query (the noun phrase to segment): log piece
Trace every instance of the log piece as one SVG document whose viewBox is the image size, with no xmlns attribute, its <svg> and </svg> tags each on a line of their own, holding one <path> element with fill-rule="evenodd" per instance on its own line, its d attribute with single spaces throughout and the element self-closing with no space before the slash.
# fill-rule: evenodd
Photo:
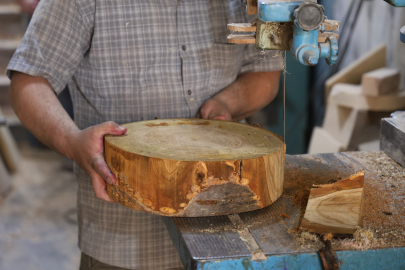
<svg viewBox="0 0 405 270">
<path fill-rule="evenodd" d="M 326 234 L 330 233 L 336 236 L 352 236 L 357 229 L 361 224 L 361 208 L 363 197 L 364 175 L 364 170 L 356 173 L 347 178 L 331 184 L 315 186 L 318 188 L 311 189 L 310 195 L 304 217 L 300 225 L 300 229 L 308 231 L 313 233 Z"/>
<path fill-rule="evenodd" d="M 116 185 L 107 185 L 107 191 L 111 198 L 123 205 L 136 210 L 166 216 L 185 216 L 190 217 L 226 215 L 261 209 L 275 202 L 282 195 L 283 183 L 284 146 L 280 137 L 264 129 L 234 122 L 194 119 L 173 119 L 169 120 L 157 120 L 138 122 L 124 125 L 128 130 L 124 136 L 105 136 L 105 159 L 110 169 L 116 176 L 118 181 Z"/>
</svg>

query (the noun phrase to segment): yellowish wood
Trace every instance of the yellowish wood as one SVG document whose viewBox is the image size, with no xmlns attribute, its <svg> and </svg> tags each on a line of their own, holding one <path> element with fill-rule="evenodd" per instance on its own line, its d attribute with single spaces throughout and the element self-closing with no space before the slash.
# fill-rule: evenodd
<svg viewBox="0 0 405 270">
<path fill-rule="evenodd" d="M 256 40 L 256 36 L 253 34 L 232 34 L 227 37 L 228 41 L 228 43 L 239 44 L 255 44 Z"/>
<path fill-rule="evenodd" d="M 248 15 L 256 15 L 257 13 L 257 4 L 258 6 L 257 0 L 247 0 L 247 11 Z"/>
<path fill-rule="evenodd" d="M 114 186 L 108 185 L 107 190 L 110 196 L 121 204 L 139 211 L 169 216 L 209 216 L 239 213 L 259 209 L 269 205 L 280 197 L 283 189 L 283 169 L 284 147 L 280 137 L 263 129 L 233 122 L 193 119 L 173 119 L 138 122 L 125 125 L 128 130 L 125 136 L 105 136 L 105 156 L 107 164 L 118 179 L 118 184 Z"/>
<path fill-rule="evenodd" d="M 227 25 L 228 29 L 228 30 L 232 31 L 241 32 L 256 32 L 256 25 L 251 23 L 232 23 Z"/>
<path fill-rule="evenodd" d="M 363 195 L 364 175 L 364 171 L 359 171 L 351 176 L 332 184 L 326 185 L 320 185 L 319 188 L 312 189 L 309 198 L 305 214 L 300 226 L 300 229 L 309 231 L 315 233 L 320 233 L 324 234 L 331 233 L 335 235 L 340 234 L 353 234 L 361 223 L 361 210 Z"/>
</svg>

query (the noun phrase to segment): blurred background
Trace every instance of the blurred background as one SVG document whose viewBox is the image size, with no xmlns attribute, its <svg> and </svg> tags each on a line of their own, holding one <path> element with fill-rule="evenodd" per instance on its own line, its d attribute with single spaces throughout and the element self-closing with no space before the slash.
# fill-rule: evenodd
<svg viewBox="0 0 405 270">
<path fill-rule="evenodd" d="M 391 111 L 404 109 L 405 104 L 400 97 L 405 84 L 405 45 L 399 41 L 399 30 L 405 23 L 405 8 L 395 8 L 380 0 L 320 0 L 328 19 L 340 21 L 339 56 L 337 64 L 331 67 L 322 60 L 316 67 L 303 66 L 292 58 L 291 54 L 287 52 L 286 97 L 286 141 L 288 154 L 297 154 L 365 150 L 378 150 L 379 127 L 380 119 L 390 115 Z M 23 127 L 10 106 L 7 95 L 10 81 L 5 75 L 5 69 L 20 41 L 39 0 L 0 0 L 0 251 L 0 269 L 10 270 L 19 269 L 78 269 L 80 252 L 77 247 L 76 186 L 72 169 L 72 162 L 48 149 Z M 364 98 L 361 85 L 363 75 L 374 70 L 388 71 L 394 79 L 401 78 L 390 93 L 398 96 L 394 107 L 387 97 L 387 104 L 375 107 L 355 108 L 351 102 Z M 282 135 L 282 87 L 275 101 L 248 119 L 248 123 L 257 123 L 262 127 Z M 72 106 L 67 88 L 58 98 L 73 119 Z M 349 94 L 354 94 L 356 99 L 351 99 Z"/>
</svg>

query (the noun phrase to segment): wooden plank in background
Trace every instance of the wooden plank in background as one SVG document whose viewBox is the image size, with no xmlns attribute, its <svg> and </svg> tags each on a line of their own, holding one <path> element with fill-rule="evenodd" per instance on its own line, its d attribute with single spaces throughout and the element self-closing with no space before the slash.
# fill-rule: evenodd
<svg viewBox="0 0 405 270">
<path fill-rule="evenodd" d="M 388 94 L 397 92 L 399 87 L 400 81 L 400 74 L 398 70 L 393 68 L 381 68 L 376 70 L 363 74 L 362 79 L 362 93 L 366 95 L 375 96 L 379 96 L 384 94 Z"/>
<path fill-rule="evenodd" d="M 340 83 L 360 84 L 361 82 L 362 75 L 367 72 L 386 66 L 386 45 L 382 44 L 366 54 L 357 60 L 328 79 L 325 84 L 325 97 L 328 98 L 332 88 L 335 84 Z"/>
</svg>

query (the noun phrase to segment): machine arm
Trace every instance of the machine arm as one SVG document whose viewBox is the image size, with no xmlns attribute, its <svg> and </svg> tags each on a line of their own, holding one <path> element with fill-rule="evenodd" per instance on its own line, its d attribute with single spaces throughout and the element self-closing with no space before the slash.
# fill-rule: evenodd
<svg viewBox="0 0 405 270">
<path fill-rule="evenodd" d="M 227 28 L 234 32 L 228 38 L 228 42 L 239 44 L 254 43 L 257 49 L 264 50 L 289 50 L 297 61 L 305 65 L 317 65 L 319 58 L 324 58 L 330 66 L 336 62 L 338 54 L 338 34 L 329 31 L 336 31 L 339 26 L 339 22 L 325 20 L 324 12 L 324 8 L 315 1 L 263 0 L 259 1 L 251 0 L 247 0 L 247 9 L 249 14 L 258 13 L 258 20 L 253 24 L 229 24 Z"/>
</svg>

